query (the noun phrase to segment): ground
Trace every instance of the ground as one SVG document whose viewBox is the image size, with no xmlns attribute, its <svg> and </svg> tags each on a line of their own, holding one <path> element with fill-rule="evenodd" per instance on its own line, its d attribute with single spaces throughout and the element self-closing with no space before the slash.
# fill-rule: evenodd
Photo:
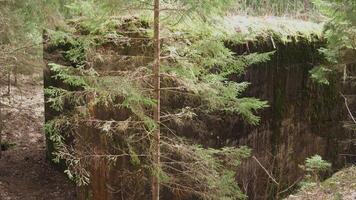
<svg viewBox="0 0 356 200">
<path fill-rule="evenodd" d="M 337 172 L 330 178 L 324 181 L 316 186 L 306 189 L 297 193 L 298 194 L 290 195 L 286 200 L 356 200 L 356 166 L 352 166 L 347 168 L 346 168 Z"/>
<path fill-rule="evenodd" d="M 45 151 L 45 138 L 42 130 L 44 118 L 43 88 L 40 77 L 22 77 L 18 82 L 18 87 L 12 87 L 10 97 L 4 96 L 7 91 L 6 86 L 2 82 L 1 93 L 2 97 L 1 101 L 5 106 L 2 111 L 4 122 L 4 129 L 2 132 L 3 149 L 8 149 L 2 152 L 2 156 L 0 160 L 0 200 L 43 200 L 47 199 L 56 200 L 68 200 L 75 199 L 75 186 L 66 178 L 64 174 L 56 170 L 49 162 L 46 158 Z"/>
</svg>

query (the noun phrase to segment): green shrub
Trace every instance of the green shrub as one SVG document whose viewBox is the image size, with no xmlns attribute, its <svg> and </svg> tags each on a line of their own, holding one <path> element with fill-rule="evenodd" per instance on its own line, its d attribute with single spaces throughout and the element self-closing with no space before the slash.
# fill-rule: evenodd
<svg viewBox="0 0 356 200">
<path fill-rule="evenodd" d="M 312 187 L 320 183 L 320 173 L 325 172 L 331 169 L 331 163 L 327 162 L 328 161 L 323 160 L 321 156 L 316 154 L 316 155 L 313 156 L 306 159 L 304 165 L 300 165 L 300 167 L 304 170 L 306 174 L 304 179 L 301 183 L 302 190 L 305 189 Z"/>
</svg>

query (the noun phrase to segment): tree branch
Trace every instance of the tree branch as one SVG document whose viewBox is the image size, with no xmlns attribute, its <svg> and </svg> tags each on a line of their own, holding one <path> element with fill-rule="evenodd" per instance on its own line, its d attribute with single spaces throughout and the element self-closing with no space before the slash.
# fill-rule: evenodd
<svg viewBox="0 0 356 200">
<path fill-rule="evenodd" d="M 270 178 L 272 181 L 278 185 L 279 185 L 279 184 L 268 171 L 260 162 L 255 156 L 252 156 L 252 157 L 261 167 L 266 173 Z"/>
<path fill-rule="evenodd" d="M 348 105 L 348 101 L 346 97 L 341 93 L 340 92 L 341 95 L 344 99 L 345 106 L 349 114 L 349 115 L 354 123 L 356 124 L 356 120 L 351 111 Z"/>
</svg>

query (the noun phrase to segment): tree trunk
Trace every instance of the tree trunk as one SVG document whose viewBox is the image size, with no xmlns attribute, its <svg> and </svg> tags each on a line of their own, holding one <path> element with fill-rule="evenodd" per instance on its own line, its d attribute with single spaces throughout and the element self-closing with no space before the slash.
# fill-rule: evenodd
<svg viewBox="0 0 356 200">
<path fill-rule="evenodd" d="M 160 18 L 159 20 L 160 14 L 160 0 L 154 0 L 154 64 L 153 75 L 154 93 L 155 99 L 157 102 L 156 106 L 154 106 L 153 111 L 153 117 L 156 123 L 157 123 L 157 127 L 153 135 L 153 160 L 155 169 L 159 169 L 160 165 Z M 152 177 L 152 200 L 159 200 L 160 192 L 160 185 L 158 175 L 154 174 Z"/>
</svg>

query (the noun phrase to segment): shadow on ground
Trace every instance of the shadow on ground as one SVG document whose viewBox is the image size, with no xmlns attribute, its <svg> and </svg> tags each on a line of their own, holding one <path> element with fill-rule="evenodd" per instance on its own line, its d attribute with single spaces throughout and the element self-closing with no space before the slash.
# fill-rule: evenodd
<svg viewBox="0 0 356 200">
<path fill-rule="evenodd" d="M 45 139 L 42 131 L 44 119 L 43 118 L 44 111 L 43 94 L 43 87 L 40 81 L 34 81 L 34 79 L 29 77 L 23 77 L 19 82 L 19 86 L 11 88 L 10 96 L 4 95 L 7 90 L 5 85 L 1 83 L 1 103 L 4 104 L 2 113 L 4 122 L 4 129 L 2 132 L 2 157 L 0 160 L 0 200 L 43 200 L 47 199 L 56 200 L 70 200 L 75 199 L 75 186 L 66 178 L 64 174 L 54 169 L 46 159 L 45 152 Z"/>
</svg>

